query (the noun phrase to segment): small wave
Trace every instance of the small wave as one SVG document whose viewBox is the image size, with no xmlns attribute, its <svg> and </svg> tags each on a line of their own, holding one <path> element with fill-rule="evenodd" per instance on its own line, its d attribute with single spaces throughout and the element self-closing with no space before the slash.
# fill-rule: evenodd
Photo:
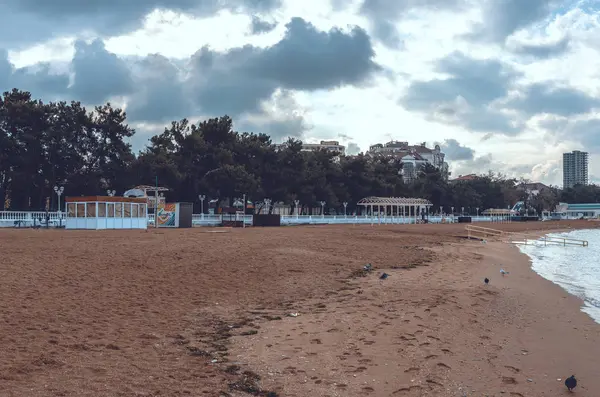
<svg viewBox="0 0 600 397">
<path fill-rule="evenodd" d="M 545 278 L 559 285 L 569 293 L 585 301 L 585 306 L 581 309 L 593 318 L 596 322 L 600 323 L 600 230 L 577 230 L 564 233 L 553 233 L 547 236 L 552 237 L 565 237 L 586 240 L 590 243 L 588 247 L 567 247 L 556 245 L 545 246 L 543 242 L 533 241 L 526 245 L 519 245 L 520 251 L 530 257 L 532 264 L 532 269 Z"/>
</svg>

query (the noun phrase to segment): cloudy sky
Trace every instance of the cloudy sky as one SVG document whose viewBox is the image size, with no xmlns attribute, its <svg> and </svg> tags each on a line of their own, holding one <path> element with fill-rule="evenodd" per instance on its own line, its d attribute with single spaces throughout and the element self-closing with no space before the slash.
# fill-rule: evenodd
<svg viewBox="0 0 600 397">
<path fill-rule="evenodd" d="M 491 169 L 511 175 L 561 185 L 561 152 L 576 149 L 589 150 L 592 179 L 600 176 L 600 6 L 599 0 L 116 0 L 3 0 L 0 4 L 0 91 L 15 87 L 31 91 L 35 97 L 47 100 L 77 100 L 91 106 L 109 101 L 127 109 L 129 122 L 138 132 L 132 143 L 136 151 L 142 149 L 150 136 L 159 131 L 172 120 L 186 117 L 194 121 L 229 114 L 238 130 L 269 133 L 277 143 L 292 135 L 307 141 L 338 139 L 352 151 L 365 151 L 371 144 L 393 140 L 443 144 L 454 176 Z"/>
</svg>

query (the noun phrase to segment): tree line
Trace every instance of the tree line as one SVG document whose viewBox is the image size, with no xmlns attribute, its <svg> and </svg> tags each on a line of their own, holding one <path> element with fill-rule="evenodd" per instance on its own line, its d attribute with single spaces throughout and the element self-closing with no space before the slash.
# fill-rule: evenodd
<svg viewBox="0 0 600 397">
<path fill-rule="evenodd" d="M 445 213 L 465 207 L 465 212 L 474 213 L 475 209 L 506 208 L 521 200 L 527 201 L 530 209 L 539 211 L 553 209 L 558 202 L 600 202 L 600 188 L 592 185 L 563 190 L 551 186 L 533 198 L 521 186 L 523 181 L 490 172 L 470 181 L 450 181 L 436 169 L 430 166 L 422 167 L 414 183 L 404 184 L 401 173 L 402 164 L 396 159 L 368 155 L 345 156 L 323 150 L 311 152 L 302 151 L 302 141 L 290 139 L 282 146 L 275 146 L 267 134 L 234 131 L 232 118 L 225 116 L 193 124 L 186 119 L 172 122 L 163 132 L 152 137 L 146 147 L 136 155 L 129 142 L 136 132 L 128 126 L 125 112 L 108 103 L 88 111 L 80 102 L 43 102 L 33 98 L 29 92 L 14 89 L 0 96 L 0 201 L 6 210 L 44 210 L 50 199 L 50 208 L 55 209 L 58 202 L 52 188 L 57 185 L 64 186 L 66 196 L 104 195 L 107 190 L 115 190 L 120 194 L 137 185 L 160 185 L 170 189 L 166 195 L 168 201 L 194 202 L 200 211 L 199 194 L 227 203 L 245 194 L 249 200 L 261 202 L 264 198 L 292 205 L 297 199 L 303 208 L 320 208 L 320 202 L 325 200 L 327 212 L 343 211 L 342 203 L 348 202 L 348 213 L 355 212 L 357 200 L 370 196 L 420 197 L 432 201 L 435 213 L 442 207 Z"/>
</svg>

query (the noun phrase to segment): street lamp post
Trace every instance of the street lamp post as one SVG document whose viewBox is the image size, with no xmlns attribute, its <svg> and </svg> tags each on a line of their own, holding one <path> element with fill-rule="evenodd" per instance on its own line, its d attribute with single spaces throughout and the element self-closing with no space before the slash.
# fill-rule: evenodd
<svg viewBox="0 0 600 397">
<path fill-rule="evenodd" d="M 270 207 L 272 200 L 267 198 L 266 197 L 263 201 L 265 206 L 266 214 L 268 214 L 270 209 Z"/>
<path fill-rule="evenodd" d="M 343 202 L 344 210 L 344 215 L 346 219 L 347 216 L 347 208 L 348 202 Z"/>
<path fill-rule="evenodd" d="M 476 207 L 477 217 L 478 219 L 479 217 L 479 207 Z"/>
<path fill-rule="evenodd" d="M 198 195 L 199 199 L 201 202 L 201 219 L 205 218 L 204 217 L 203 204 L 206 197 L 205 195 Z"/>
<path fill-rule="evenodd" d="M 58 201 L 57 205 L 58 211 L 59 223 L 59 227 L 62 227 L 62 218 L 60 204 L 61 206 L 60 198 L 64 191 L 64 186 L 58 186 L 54 185 L 54 191 L 57 195 Z M 48 227 L 49 220 L 49 216 L 47 213 L 46 218 L 46 226 Z"/>
<path fill-rule="evenodd" d="M 294 201 L 296 213 L 296 219 L 300 218 L 299 217 L 299 203 L 301 202 L 298 199 L 294 200 Z"/>
<path fill-rule="evenodd" d="M 242 217 L 243 227 L 244 229 L 245 227 L 246 221 L 245 223 L 246 215 L 246 208 L 247 204 L 246 195 L 244 192 L 243 197 L 243 213 Z"/>
<path fill-rule="evenodd" d="M 325 201 L 321 201 L 318 203 L 320 203 L 322 210 L 322 218 L 324 218 L 324 207 L 326 203 Z"/>
<path fill-rule="evenodd" d="M 61 202 L 60 203 L 60 198 L 64 191 L 64 186 L 54 186 L 54 191 L 57 195 L 58 199 L 58 212 L 60 215 L 61 210 L 60 206 Z"/>
<path fill-rule="evenodd" d="M 454 207 L 451 207 L 451 212 L 452 220 L 454 223 Z"/>
</svg>

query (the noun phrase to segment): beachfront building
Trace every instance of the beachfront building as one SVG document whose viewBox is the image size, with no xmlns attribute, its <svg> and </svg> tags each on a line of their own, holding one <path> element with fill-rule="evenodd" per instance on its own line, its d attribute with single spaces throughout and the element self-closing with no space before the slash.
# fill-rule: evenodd
<svg viewBox="0 0 600 397">
<path fill-rule="evenodd" d="M 449 175 L 448 168 L 448 164 L 445 160 L 445 155 L 441 150 L 440 146 L 436 144 L 433 149 L 427 148 L 425 141 L 417 145 L 410 145 L 404 141 L 391 141 L 384 144 L 379 143 L 370 146 L 366 154 L 369 156 L 383 156 L 400 160 L 402 164 L 402 175 L 405 183 L 410 183 L 416 179 L 419 169 L 427 164 L 429 164 L 439 170 L 445 178 Z"/>
<path fill-rule="evenodd" d="M 555 212 L 558 213 L 565 214 L 569 218 L 578 218 L 582 217 L 589 218 L 600 218 L 600 203 L 581 203 L 575 204 L 563 203 L 559 203 L 556 207 Z"/>
<path fill-rule="evenodd" d="M 563 153 L 563 188 L 567 189 L 579 184 L 584 185 L 588 185 L 588 152 L 576 151 L 569 153 Z"/>
</svg>

